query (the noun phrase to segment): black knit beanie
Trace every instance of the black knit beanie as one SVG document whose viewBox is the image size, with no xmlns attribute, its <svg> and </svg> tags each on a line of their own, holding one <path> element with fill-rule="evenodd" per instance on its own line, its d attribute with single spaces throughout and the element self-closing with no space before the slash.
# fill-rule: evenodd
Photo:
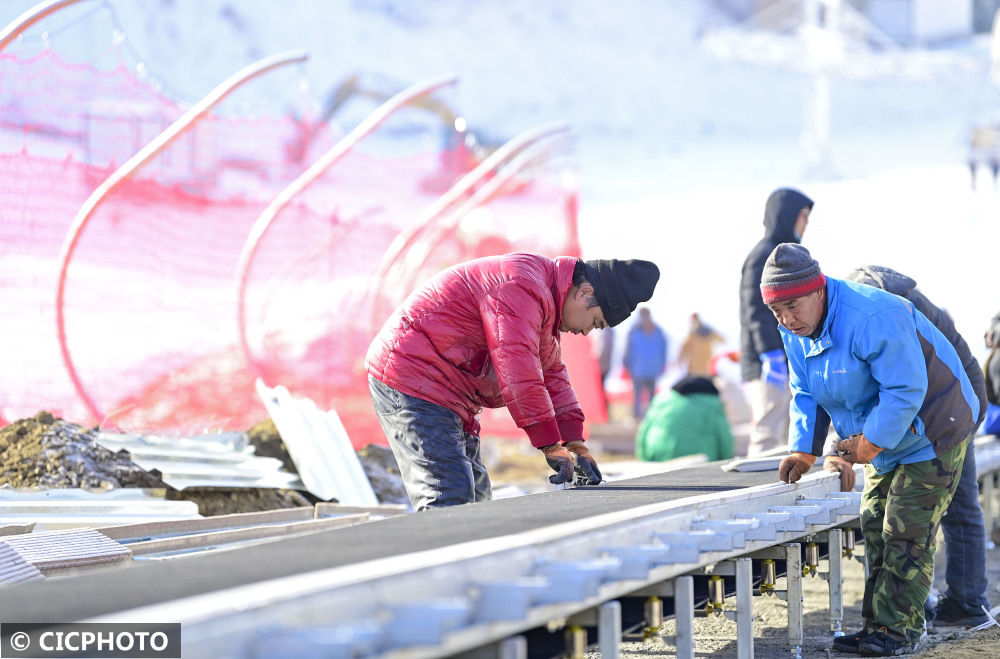
<svg viewBox="0 0 1000 659">
<path fill-rule="evenodd" d="M 765 304 L 798 298 L 825 287 L 825 278 L 817 261 L 813 259 L 806 248 L 796 243 L 781 243 L 771 252 L 764 265 L 760 286 L 762 297 Z"/>
<path fill-rule="evenodd" d="M 595 296 L 603 312 L 606 323 L 613 327 L 624 321 L 634 310 L 638 304 L 650 300 L 659 278 L 659 270 L 654 263 L 642 260 L 611 260 L 592 260 L 584 262 L 587 280 L 592 284 L 595 290 Z"/>
</svg>

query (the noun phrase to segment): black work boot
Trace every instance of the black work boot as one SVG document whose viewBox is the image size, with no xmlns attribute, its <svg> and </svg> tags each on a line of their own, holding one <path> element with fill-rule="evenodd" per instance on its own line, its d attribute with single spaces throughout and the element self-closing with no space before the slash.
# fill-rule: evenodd
<svg viewBox="0 0 1000 659">
<path fill-rule="evenodd" d="M 864 627 L 861 630 L 853 634 L 840 636 L 833 639 L 832 650 L 838 652 L 857 654 L 859 653 L 859 647 L 861 640 L 866 638 L 869 634 Z"/>
<path fill-rule="evenodd" d="M 891 637 L 885 627 L 881 627 L 879 630 L 869 635 L 860 641 L 859 646 L 859 653 L 863 656 L 895 656 L 910 653 L 917 650 L 917 644 L 907 644 Z"/>
<path fill-rule="evenodd" d="M 955 601 L 949 598 L 942 598 L 938 603 L 934 611 L 934 623 L 936 627 L 973 627 L 984 624 L 990 621 L 989 615 L 981 610 L 970 613 L 963 607 Z"/>
</svg>

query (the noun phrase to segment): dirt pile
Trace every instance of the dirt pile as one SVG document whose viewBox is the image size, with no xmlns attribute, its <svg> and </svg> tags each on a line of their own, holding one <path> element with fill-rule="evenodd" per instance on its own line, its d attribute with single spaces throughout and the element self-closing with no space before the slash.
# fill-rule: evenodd
<svg viewBox="0 0 1000 659">
<path fill-rule="evenodd" d="M 195 501 L 199 506 L 199 513 L 205 516 L 260 511 L 311 505 L 319 500 L 305 492 L 265 488 L 229 488 L 189 487 L 179 491 L 162 482 L 157 472 L 146 471 L 134 463 L 126 449 L 114 452 L 96 443 L 97 430 L 69 423 L 43 411 L 28 419 L 22 419 L 0 429 L 0 487 L 53 489 L 66 488 L 102 489 L 129 488 L 165 488 L 167 499 Z M 408 503 L 394 458 L 389 448 L 370 446 L 357 452 L 380 503 Z M 246 433 L 258 456 L 279 458 L 287 471 L 297 473 L 293 462 L 272 421 L 268 420 L 254 426 Z"/>
<path fill-rule="evenodd" d="M 128 488 L 162 488 L 167 487 L 159 478 L 134 464 L 127 451 L 113 452 L 95 443 L 96 431 L 54 418 L 49 412 L 40 412 L 33 418 L 20 420 L 0 429 L 0 486 L 7 485 L 14 488 L 76 488 L 99 489 Z"/>
<path fill-rule="evenodd" d="M 268 419 L 257 424 L 247 431 L 247 436 L 254 449 L 255 455 L 280 459 L 285 470 L 292 473 L 298 473 L 294 463 L 283 442 L 281 436 L 272 420 Z"/>
<path fill-rule="evenodd" d="M 189 487 L 182 490 L 168 489 L 166 496 L 167 500 L 179 500 L 192 501 L 198 504 L 199 514 L 206 516 L 257 512 L 313 505 L 314 501 L 306 496 L 294 490 L 259 488 L 229 488 Z"/>
</svg>

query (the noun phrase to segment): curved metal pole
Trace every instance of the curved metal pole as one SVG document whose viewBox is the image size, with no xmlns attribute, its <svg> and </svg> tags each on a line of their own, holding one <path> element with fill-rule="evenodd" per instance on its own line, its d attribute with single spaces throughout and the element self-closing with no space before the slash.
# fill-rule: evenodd
<svg viewBox="0 0 1000 659">
<path fill-rule="evenodd" d="M 0 32 L 0 52 L 32 25 L 67 6 L 77 3 L 82 0 L 48 0 L 37 5 L 26 11 L 16 18 Z"/>
<path fill-rule="evenodd" d="M 130 158 L 94 190 L 76 214 L 64 240 L 60 253 L 61 262 L 56 295 L 56 314 L 58 335 L 63 361 L 75 389 L 89 411 L 98 419 L 103 418 L 96 405 L 84 388 L 74 364 L 67 344 L 64 311 L 64 301 L 67 272 L 70 260 L 83 230 L 102 201 L 193 125 L 214 106 L 241 85 L 253 78 L 280 66 L 303 61 L 308 57 L 305 51 L 297 50 L 275 55 L 261 60 L 240 70 L 221 83 L 200 101 L 189 109 L 149 143 Z"/>
<path fill-rule="evenodd" d="M 260 366 L 251 354 L 246 327 L 246 289 L 250 266 L 263 237 L 280 211 L 293 199 L 311 185 L 328 169 L 342 158 L 362 140 L 373 132 L 391 115 L 409 102 L 457 82 L 457 76 L 448 75 L 436 77 L 411 85 L 386 101 L 360 123 L 274 198 L 252 227 L 240 256 L 237 272 L 238 286 L 238 329 L 241 348 L 247 362 L 255 371 L 258 376 L 262 376 Z"/>
<path fill-rule="evenodd" d="M 453 212 L 448 215 L 448 222 L 436 223 L 446 215 L 440 214 L 423 226 L 430 231 L 426 240 L 412 243 L 405 258 L 411 273 L 426 263 L 434 246 L 442 235 L 453 229 L 463 217 L 477 207 L 489 202 L 512 178 L 525 169 L 550 157 L 553 152 L 565 146 L 569 139 L 568 132 L 543 138 L 527 147 L 507 163 L 497 174 L 476 190 Z M 409 281 L 407 287 L 412 287 L 416 282 Z"/>
<path fill-rule="evenodd" d="M 458 181 L 419 216 L 410 229 L 399 234 L 388 247 L 380 262 L 372 289 L 373 294 L 382 289 L 390 271 L 422 232 L 450 207 L 457 203 L 476 185 L 493 171 L 531 145 L 551 135 L 569 131 L 569 126 L 563 122 L 553 122 L 525 131 L 511 139 Z M 378 320 L 372 317 L 372 325 L 377 328 Z M 373 313 L 377 312 L 373 305 Z"/>
</svg>

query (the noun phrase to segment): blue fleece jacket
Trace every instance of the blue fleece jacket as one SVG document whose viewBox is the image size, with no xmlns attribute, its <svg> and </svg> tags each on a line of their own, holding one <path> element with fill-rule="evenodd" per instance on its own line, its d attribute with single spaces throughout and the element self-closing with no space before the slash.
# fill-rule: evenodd
<svg viewBox="0 0 1000 659">
<path fill-rule="evenodd" d="M 780 331 L 790 365 L 791 407 L 790 450 L 820 455 L 831 420 L 840 438 L 862 432 L 870 442 L 884 449 L 871 463 L 882 474 L 900 465 L 928 460 L 951 449 L 970 436 L 979 413 L 979 402 L 954 347 L 940 331 L 907 300 L 872 287 L 827 277 L 827 313 L 817 338 L 797 336 L 782 327 Z"/>
</svg>

